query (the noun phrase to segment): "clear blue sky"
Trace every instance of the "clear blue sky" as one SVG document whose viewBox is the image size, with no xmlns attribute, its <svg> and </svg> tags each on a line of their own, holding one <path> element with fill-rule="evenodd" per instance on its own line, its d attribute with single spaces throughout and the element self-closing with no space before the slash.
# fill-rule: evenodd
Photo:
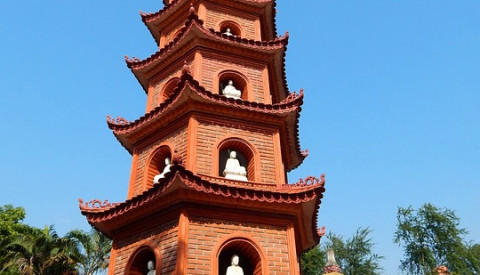
<svg viewBox="0 0 480 275">
<path fill-rule="evenodd" d="M 287 55 L 287 79 L 291 90 L 305 89 L 305 102 L 300 120 L 300 137 L 302 148 L 310 150 L 310 155 L 301 166 L 289 174 L 290 183 L 309 175 L 327 174 L 326 192 L 320 211 L 319 225 L 348 237 L 360 226 L 371 226 L 376 252 L 387 257 L 382 263 L 386 274 L 395 274 L 403 251 L 391 242 L 396 224 L 396 206 L 419 206 L 425 202 L 455 210 L 469 234 L 466 238 L 480 243 L 480 1 L 412 0 L 397 1 L 375 0 L 368 1 L 314 0 L 302 1 L 278 0 L 277 22 L 279 34 L 290 31 Z M 143 115 L 146 97 L 138 82 L 125 65 L 123 55 L 145 57 L 156 51 L 156 44 L 140 19 L 139 11 L 157 11 L 162 7 L 161 0 L 111 1 L 32 1 L 3 1 L 0 11 L 0 90 L 0 113 L 2 120 L 0 136 L 0 203 L 26 207 L 26 222 L 35 226 L 54 224 L 61 235 L 73 228 L 87 229 L 88 225 L 78 209 L 77 198 L 122 201 L 126 198 L 131 161 L 131 157 L 118 143 L 106 126 L 106 114 L 123 116 L 131 120 Z"/>
</svg>

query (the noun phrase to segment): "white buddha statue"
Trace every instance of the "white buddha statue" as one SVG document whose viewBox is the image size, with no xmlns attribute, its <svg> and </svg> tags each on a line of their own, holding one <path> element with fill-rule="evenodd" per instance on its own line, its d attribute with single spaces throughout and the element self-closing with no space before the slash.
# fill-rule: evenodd
<svg viewBox="0 0 480 275">
<path fill-rule="evenodd" d="M 231 151 L 230 153 L 230 157 L 229 157 L 226 162 L 225 169 L 223 172 L 223 176 L 224 175 L 226 179 L 230 179 L 244 181 L 248 181 L 247 176 L 246 168 L 242 166 L 241 166 L 239 161 L 236 157 L 236 151 Z"/>
<path fill-rule="evenodd" d="M 146 275 L 156 275 L 156 273 L 154 267 L 153 261 L 149 260 L 147 264 L 148 272 Z"/>
<path fill-rule="evenodd" d="M 239 256 L 237 255 L 233 255 L 231 261 L 231 266 L 228 267 L 226 273 L 226 275 L 244 275 L 243 270 L 239 265 Z"/>
<path fill-rule="evenodd" d="M 229 36 L 233 36 L 232 32 L 231 34 L 231 29 L 228 27 L 227 27 L 224 32 L 223 34 Z"/>
<path fill-rule="evenodd" d="M 161 174 L 156 175 L 153 180 L 153 183 L 159 183 L 160 179 L 165 178 L 165 174 L 169 172 L 170 172 L 170 168 L 171 166 L 170 162 L 170 158 L 166 157 L 168 158 L 165 158 L 165 166 Z"/>
<path fill-rule="evenodd" d="M 241 99 L 241 91 L 235 88 L 235 87 L 232 80 L 228 80 L 227 86 L 223 89 L 222 94 L 228 98 Z"/>
</svg>

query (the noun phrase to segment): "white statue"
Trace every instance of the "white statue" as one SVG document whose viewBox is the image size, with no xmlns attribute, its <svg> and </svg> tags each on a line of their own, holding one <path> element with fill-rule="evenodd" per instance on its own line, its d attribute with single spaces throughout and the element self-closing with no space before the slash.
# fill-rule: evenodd
<svg viewBox="0 0 480 275">
<path fill-rule="evenodd" d="M 165 166 L 161 174 L 156 175 L 153 180 L 153 183 L 159 183 L 160 179 L 165 178 L 165 174 L 169 172 L 170 172 L 170 166 L 171 168 L 170 159 L 168 158 L 169 157 L 165 158 Z"/>
<path fill-rule="evenodd" d="M 226 179 L 230 179 L 243 181 L 247 181 L 247 175 L 246 168 L 242 166 L 241 166 L 239 161 L 236 157 L 236 151 L 231 151 L 230 153 L 230 157 L 229 157 L 226 162 L 225 169 L 223 172 L 223 176 L 224 175 Z"/>
<path fill-rule="evenodd" d="M 239 265 L 239 256 L 237 255 L 233 255 L 231 261 L 231 266 L 228 267 L 226 273 L 226 275 L 244 275 L 243 270 Z"/>
<path fill-rule="evenodd" d="M 225 30 L 226 31 L 222 34 L 229 36 L 233 36 L 232 32 L 231 34 L 231 30 L 228 26 Z"/>
<path fill-rule="evenodd" d="M 147 264 L 148 272 L 146 275 L 156 275 L 156 273 L 154 267 L 153 261 L 149 260 Z"/>
<path fill-rule="evenodd" d="M 228 98 L 241 99 L 241 91 L 235 88 L 235 87 L 232 80 L 228 80 L 227 86 L 223 89 L 222 94 Z"/>
</svg>

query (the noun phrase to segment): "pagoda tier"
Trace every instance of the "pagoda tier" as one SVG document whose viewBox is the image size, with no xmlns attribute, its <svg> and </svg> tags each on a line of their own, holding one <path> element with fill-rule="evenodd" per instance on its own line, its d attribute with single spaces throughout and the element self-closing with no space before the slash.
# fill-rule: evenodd
<svg viewBox="0 0 480 275">
<path fill-rule="evenodd" d="M 184 19 L 190 6 L 198 11 L 200 19 L 207 22 L 206 28 L 220 30 L 221 26 L 217 25 L 211 17 L 221 17 L 230 20 L 235 20 L 241 17 L 245 17 L 244 25 L 253 27 L 245 33 L 245 37 L 249 39 L 264 40 L 271 40 L 276 37 L 275 14 L 275 0 L 218 0 L 214 1 L 204 0 L 175 0 L 173 1 L 164 1 L 165 7 L 160 11 L 153 13 L 141 13 L 142 20 L 148 28 L 158 45 L 162 47 L 170 42 L 178 32 L 179 27 Z M 224 12 L 227 7 L 229 12 Z M 214 11 L 207 13 L 207 11 Z"/>
<path fill-rule="evenodd" d="M 285 184 L 277 186 L 256 184 L 194 174 L 178 164 L 174 164 L 165 178 L 151 188 L 139 195 L 120 203 L 103 202 L 96 200 L 85 203 L 79 199 L 79 207 L 91 225 L 111 238 L 116 239 L 126 231 L 142 229 L 156 225 L 149 220 L 161 221 L 168 224 L 168 219 L 178 218 L 179 209 L 189 212 L 189 216 L 199 216 L 220 219 L 231 219 L 242 215 L 241 223 L 247 223 L 280 224 L 292 224 L 296 233 L 296 248 L 298 253 L 310 248 L 318 243 L 322 234 L 316 227 L 318 210 L 324 191 L 324 178 L 319 179 L 310 177 L 295 184 Z"/>
<path fill-rule="evenodd" d="M 212 29 L 206 29 L 202 20 L 198 18 L 197 14 L 191 8 L 189 17 L 173 40 L 151 56 L 143 60 L 136 58 L 126 59 L 127 64 L 139 82 L 147 93 L 155 86 L 155 78 L 174 68 L 179 71 L 184 60 L 189 60 L 192 64 L 194 76 L 202 82 L 211 83 L 212 76 L 208 74 L 202 74 L 202 71 L 208 71 L 205 66 L 209 66 L 203 60 L 202 56 L 211 56 L 214 51 L 216 57 L 223 56 L 228 60 L 241 60 L 240 64 L 250 64 L 254 67 L 265 67 L 267 79 L 262 88 L 256 88 L 264 91 L 258 96 L 253 91 L 249 94 L 249 100 L 267 103 L 281 101 L 288 95 L 288 91 L 285 72 L 285 54 L 288 41 L 288 34 L 270 41 L 259 41 L 233 36 L 228 36 Z"/>
<path fill-rule="evenodd" d="M 241 274 L 264 275 L 300 275 L 300 254 L 318 243 L 324 231 L 316 228 L 318 212 L 323 195 L 325 180 L 309 177 L 294 184 L 287 184 L 287 173 L 302 163 L 309 152 L 300 150 L 299 135 L 299 118 L 304 98 L 303 91 L 290 93 L 287 86 L 285 70 L 285 55 L 289 36 L 276 36 L 274 0 L 164 0 L 165 8 L 155 13 L 142 13 L 142 19 L 159 46 L 159 50 L 144 60 L 126 57 L 126 63 L 147 94 L 145 115 L 132 122 L 120 117 L 114 119 L 107 117 L 108 126 L 122 146 L 132 154 L 132 161 L 127 200 L 119 203 L 80 200 L 81 213 L 86 216 L 88 222 L 113 240 L 108 275 L 174 274 L 179 275 L 224 275 L 235 269 Z"/>
<path fill-rule="evenodd" d="M 301 164 L 307 154 L 301 151 L 298 136 L 298 121 L 303 101 L 303 91 L 298 94 L 294 93 L 278 104 L 267 104 L 231 99 L 205 90 L 186 70 L 168 99 L 145 115 L 132 122 L 121 119 L 107 119 L 108 125 L 122 145 L 131 153 L 143 140 L 151 140 L 153 136 L 158 135 L 159 129 L 165 129 L 179 122 L 187 120 L 190 116 L 202 117 L 209 120 L 216 120 L 219 115 L 222 119 L 241 120 L 241 125 L 249 125 L 263 127 L 265 131 L 270 128 L 272 132 L 279 131 L 282 150 L 285 168 L 289 171 Z M 181 155 L 182 159 L 187 159 L 187 155 Z"/>
</svg>

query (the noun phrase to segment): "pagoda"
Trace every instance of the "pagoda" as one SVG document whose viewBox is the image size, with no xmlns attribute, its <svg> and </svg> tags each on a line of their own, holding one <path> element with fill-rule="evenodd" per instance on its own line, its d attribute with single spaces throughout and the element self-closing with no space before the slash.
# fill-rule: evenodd
<svg viewBox="0 0 480 275">
<path fill-rule="evenodd" d="M 286 174 L 301 164 L 309 152 L 300 150 L 298 131 L 299 118 L 304 96 L 303 92 L 288 92 L 285 74 L 285 55 L 289 35 L 277 36 L 275 24 L 275 0 L 163 0 L 164 8 L 154 13 L 141 13 L 142 20 L 158 45 L 159 50 L 146 59 L 126 58 L 126 63 L 145 91 L 147 99 L 145 115 L 133 121 L 120 118 L 107 117 L 107 124 L 119 142 L 132 156 L 131 173 L 126 201 L 117 203 L 95 200 L 88 202 L 79 201 L 80 210 L 91 225 L 113 240 L 108 274 L 211 274 L 215 275 L 236 274 L 300 274 L 300 254 L 318 243 L 323 232 L 316 227 L 318 212 L 324 190 L 324 178 L 307 177 L 294 184 L 288 184 Z"/>
</svg>

